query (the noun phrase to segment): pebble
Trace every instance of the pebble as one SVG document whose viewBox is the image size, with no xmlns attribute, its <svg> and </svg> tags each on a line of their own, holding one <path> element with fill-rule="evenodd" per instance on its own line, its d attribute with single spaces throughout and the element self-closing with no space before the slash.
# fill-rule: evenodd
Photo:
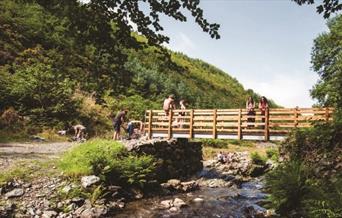
<svg viewBox="0 0 342 218">
<path fill-rule="evenodd" d="M 192 202 L 203 202 L 205 200 L 201 198 L 196 198 L 192 200 L 194 201 Z"/>
<path fill-rule="evenodd" d="M 100 178 L 94 175 L 90 175 L 92 176 L 85 176 L 81 178 L 82 187 L 85 188 L 89 187 L 99 182 L 100 180 Z"/>
<path fill-rule="evenodd" d="M 19 188 L 15 188 L 17 189 L 13 189 L 12 191 L 6 193 L 5 196 L 7 198 L 19 197 L 23 195 L 24 193 L 24 189 Z"/>
</svg>

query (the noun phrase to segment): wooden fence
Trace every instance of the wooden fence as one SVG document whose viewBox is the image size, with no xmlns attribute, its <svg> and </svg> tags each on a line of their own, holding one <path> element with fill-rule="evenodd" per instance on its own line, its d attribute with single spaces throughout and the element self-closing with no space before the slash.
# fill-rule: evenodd
<svg viewBox="0 0 342 218">
<path fill-rule="evenodd" d="M 190 138 L 235 139 L 266 140 L 281 140 L 294 128 L 304 128 L 312 126 L 314 122 L 319 122 L 332 120 L 333 108 L 272 108 L 263 113 L 257 109 L 254 115 L 248 115 L 246 109 L 202 109 L 180 110 L 172 110 L 167 117 L 164 111 L 160 110 L 152 110 L 146 111 L 145 118 L 145 130 L 150 138 L 156 137 L 169 138 Z"/>
</svg>

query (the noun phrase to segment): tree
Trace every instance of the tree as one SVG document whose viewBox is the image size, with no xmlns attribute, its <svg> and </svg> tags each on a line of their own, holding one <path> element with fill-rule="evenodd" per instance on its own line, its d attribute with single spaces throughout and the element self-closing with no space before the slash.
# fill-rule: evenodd
<svg viewBox="0 0 342 218">
<path fill-rule="evenodd" d="M 100 18 L 99 22 L 104 23 L 116 22 L 122 33 L 129 36 L 133 30 L 132 24 L 136 25 L 137 31 L 148 39 L 149 44 L 158 45 L 169 41 L 169 37 L 158 33 L 164 29 L 160 23 L 160 15 L 165 15 L 182 22 L 187 21 L 187 17 L 184 15 L 186 11 L 190 12 L 191 16 L 194 17 L 196 23 L 201 27 L 203 31 L 208 33 L 213 38 L 219 39 L 220 37 L 218 30 L 220 25 L 215 23 L 211 24 L 203 17 L 203 11 L 199 6 L 200 0 L 129 0 L 91 0 L 87 3 L 83 3 L 82 8 L 88 11 L 87 18 L 91 17 L 95 19 Z M 77 0 L 72 0 L 68 1 L 64 0 L 25 0 L 30 2 L 34 1 L 51 11 L 61 11 L 56 8 L 66 6 L 74 8 L 79 4 Z M 105 29 L 106 25 L 97 25 L 97 28 Z M 68 12 L 66 15 L 73 16 L 73 13 Z M 146 8 L 145 12 L 142 8 Z M 77 14 L 78 18 L 81 14 Z"/>
<path fill-rule="evenodd" d="M 329 21 L 328 24 L 329 32 L 324 33 L 322 34 L 314 40 L 314 45 L 312 53 L 312 59 L 313 69 L 319 74 L 320 78 L 319 82 L 315 86 L 311 91 L 311 95 L 319 100 L 319 103 L 325 106 L 334 106 L 338 108 L 342 108 L 342 15 L 341 15 Z"/>
<path fill-rule="evenodd" d="M 340 0 L 323 0 L 323 3 L 317 6 L 316 8 L 318 13 L 323 13 L 324 18 L 329 18 L 331 14 L 336 12 L 342 9 L 342 4 L 338 1 Z M 292 0 L 295 2 L 300 5 L 307 4 L 314 4 L 315 2 L 315 0 Z"/>
</svg>

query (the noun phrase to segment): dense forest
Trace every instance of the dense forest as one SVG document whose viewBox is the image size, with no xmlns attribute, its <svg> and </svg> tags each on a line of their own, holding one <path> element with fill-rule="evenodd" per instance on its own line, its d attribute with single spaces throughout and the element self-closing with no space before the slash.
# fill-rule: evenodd
<svg viewBox="0 0 342 218">
<path fill-rule="evenodd" d="M 74 1 L 57 3 L 62 1 L 22 1 L 2 0 L 0 5 L 0 111 L 2 115 L 1 124 L 2 128 L 14 129 L 30 128 L 26 130 L 33 133 L 46 128 L 66 128 L 78 122 L 88 126 L 91 134 L 97 134 L 100 130 L 110 127 L 108 116 L 125 106 L 130 110 L 129 117 L 133 119 L 143 119 L 145 109 L 160 109 L 164 98 L 170 94 L 175 94 L 176 100 L 185 99 L 191 108 L 229 108 L 244 107 L 246 97 L 251 94 L 257 101 L 258 95 L 251 90 L 247 90 L 234 78 L 211 65 L 197 59 L 190 58 L 183 54 L 173 52 L 161 46 L 150 44 L 146 37 L 133 32 L 128 33 L 112 20 L 108 21 L 98 8 Z"/>
</svg>

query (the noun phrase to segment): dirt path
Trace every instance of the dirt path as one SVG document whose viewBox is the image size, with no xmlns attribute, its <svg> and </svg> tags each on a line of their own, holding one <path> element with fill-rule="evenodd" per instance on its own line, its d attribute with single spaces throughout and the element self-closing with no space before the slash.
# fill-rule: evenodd
<svg viewBox="0 0 342 218">
<path fill-rule="evenodd" d="M 18 162 L 24 161 L 43 160 L 47 160 L 58 157 L 58 155 L 74 146 L 76 143 L 67 142 L 45 143 L 41 143 L 35 142 L 37 143 L 0 143 L 0 171 L 7 169 L 14 165 Z"/>
</svg>

